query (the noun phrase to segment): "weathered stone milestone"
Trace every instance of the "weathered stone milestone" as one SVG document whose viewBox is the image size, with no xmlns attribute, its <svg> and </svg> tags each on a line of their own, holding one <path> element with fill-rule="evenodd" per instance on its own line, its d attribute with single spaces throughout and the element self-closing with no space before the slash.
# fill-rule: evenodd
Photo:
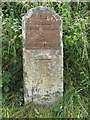
<svg viewBox="0 0 90 120">
<path fill-rule="evenodd" d="M 62 36 L 61 19 L 57 13 L 51 9 L 46 7 L 40 6 L 29 10 L 25 16 L 23 18 L 23 22 L 22 20 L 23 26 L 22 25 L 23 43 L 23 67 L 24 87 L 24 97 L 25 103 L 30 102 L 32 102 L 36 104 L 47 104 L 55 102 L 58 98 L 62 97 L 63 93 L 63 51 Z"/>
</svg>

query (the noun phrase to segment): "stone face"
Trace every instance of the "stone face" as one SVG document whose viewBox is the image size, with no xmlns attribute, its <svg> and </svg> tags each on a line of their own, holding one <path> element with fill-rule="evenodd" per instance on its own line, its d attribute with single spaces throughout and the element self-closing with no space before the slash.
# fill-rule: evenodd
<svg viewBox="0 0 90 120">
<path fill-rule="evenodd" d="M 38 104 L 47 104 L 55 102 L 58 98 L 62 97 L 63 93 L 63 54 L 62 35 L 61 20 L 59 16 L 52 9 L 45 7 L 39 6 L 41 7 L 33 8 L 35 9 L 30 9 L 27 13 L 23 18 L 23 24 L 22 28 L 23 38 L 23 74 L 25 86 L 24 84 L 24 97 L 25 103 L 32 101 L 33 103 Z"/>
<path fill-rule="evenodd" d="M 27 18 L 26 21 L 26 42 L 25 46 L 26 44 L 26 49 L 59 49 L 60 45 L 60 33 L 59 31 L 60 27 L 59 29 L 60 24 L 60 20 L 57 19 L 57 20 L 47 11 L 39 11 L 35 13 L 34 13 L 31 18 Z"/>
</svg>

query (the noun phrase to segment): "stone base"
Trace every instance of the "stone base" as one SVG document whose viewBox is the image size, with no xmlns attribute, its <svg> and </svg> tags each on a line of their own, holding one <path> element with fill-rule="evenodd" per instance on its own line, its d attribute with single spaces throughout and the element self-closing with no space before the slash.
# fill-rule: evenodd
<svg viewBox="0 0 90 120">
<path fill-rule="evenodd" d="M 62 55 L 61 55 L 59 50 L 29 50 L 25 50 L 24 53 L 25 62 L 24 63 L 24 71 L 25 89 L 25 97 L 24 95 L 25 102 L 31 101 L 35 103 L 36 104 L 47 104 L 55 102 L 57 98 L 61 97 L 63 94 L 63 60 Z"/>
</svg>

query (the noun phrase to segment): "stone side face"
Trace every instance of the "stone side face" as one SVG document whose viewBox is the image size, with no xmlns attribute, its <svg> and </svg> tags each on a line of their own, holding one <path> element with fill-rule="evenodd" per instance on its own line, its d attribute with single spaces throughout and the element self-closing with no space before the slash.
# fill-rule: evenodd
<svg viewBox="0 0 90 120">
<path fill-rule="evenodd" d="M 27 13 L 23 18 L 22 24 L 23 24 L 22 28 L 23 40 L 23 68 L 24 86 L 24 97 L 25 103 L 30 102 L 32 101 L 33 103 L 38 104 L 50 104 L 54 102 L 59 98 L 63 96 L 63 52 L 62 35 L 61 20 L 59 16 L 54 11 L 49 8 L 40 6 L 40 7 L 35 8 L 28 11 Z M 38 12 L 36 11 L 48 11 L 56 20 L 60 20 L 60 49 L 56 50 L 56 49 L 36 49 L 26 49 L 25 45 L 26 37 L 26 30 L 25 23 L 26 19 L 31 17 L 34 13 Z"/>
</svg>

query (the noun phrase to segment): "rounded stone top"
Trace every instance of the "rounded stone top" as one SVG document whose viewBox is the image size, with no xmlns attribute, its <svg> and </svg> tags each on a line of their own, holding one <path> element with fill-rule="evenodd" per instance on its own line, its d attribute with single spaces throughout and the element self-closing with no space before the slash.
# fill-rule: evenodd
<svg viewBox="0 0 90 120">
<path fill-rule="evenodd" d="M 26 12 L 28 13 L 25 14 L 25 16 L 23 16 L 23 20 L 27 19 L 28 18 L 32 17 L 33 14 L 39 11 L 47 11 L 56 19 L 60 20 L 61 22 L 61 18 L 60 17 L 55 11 L 48 7 L 44 6 L 37 6 L 39 7 L 32 8 Z"/>
<path fill-rule="evenodd" d="M 53 10 L 52 9 L 45 6 L 40 6 L 33 8 L 27 11 L 27 13 L 23 17 L 22 22 L 23 26 L 22 29 L 23 37 L 25 41 L 25 45 L 26 49 L 44 49 L 42 50 L 48 49 L 57 50 L 62 49 L 62 21 L 60 16 Z"/>
</svg>

